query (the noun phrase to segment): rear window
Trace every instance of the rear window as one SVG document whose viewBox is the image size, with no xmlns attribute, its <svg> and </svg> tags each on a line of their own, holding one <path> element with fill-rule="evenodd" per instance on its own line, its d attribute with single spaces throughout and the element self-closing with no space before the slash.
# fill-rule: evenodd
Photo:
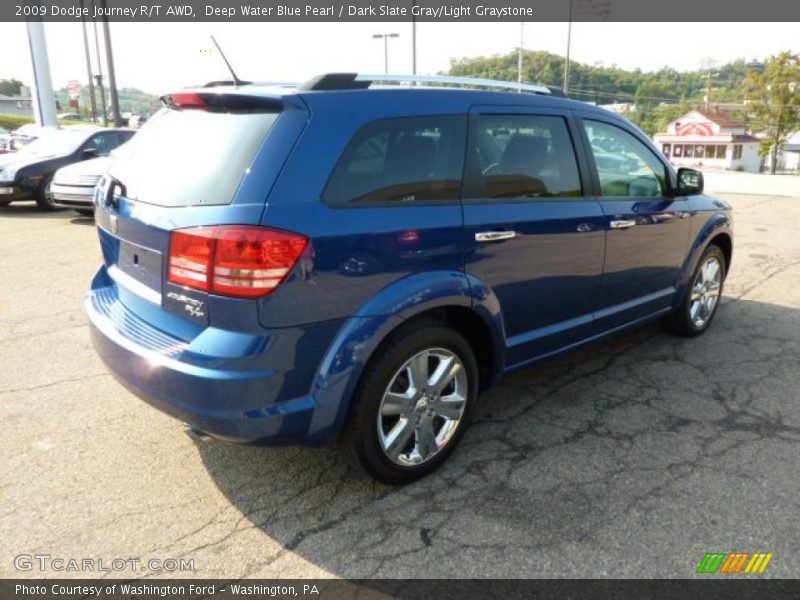
<svg viewBox="0 0 800 600">
<path fill-rule="evenodd" d="M 263 141 L 279 115 L 278 111 L 264 112 L 216 112 L 164 109 L 146 123 L 132 139 L 120 149 L 109 171 L 110 175 L 123 184 L 127 198 L 150 204 L 169 207 L 201 205 L 222 205 L 231 203 L 236 191 Z"/>
<path fill-rule="evenodd" d="M 466 137 L 466 116 L 447 115 L 388 119 L 375 121 L 362 127 L 349 142 L 338 163 L 323 194 L 323 201 L 333 206 L 355 206 L 367 204 L 398 206 L 410 204 L 459 201 Z"/>
</svg>

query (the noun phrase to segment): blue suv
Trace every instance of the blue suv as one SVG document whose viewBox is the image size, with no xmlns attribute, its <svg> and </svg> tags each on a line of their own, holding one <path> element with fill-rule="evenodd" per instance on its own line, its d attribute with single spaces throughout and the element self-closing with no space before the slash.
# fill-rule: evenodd
<svg viewBox="0 0 800 600">
<path fill-rule="evenodd" d="M 731 206 L 702 194 L 702 173 L 688 169 L 674 170 L 642 132 L 614 113 L 564 98 L 546 86 L 441 78 L 417 78 L 473 86 L 375 86 L 378 79 L 403 83 L 414 78 L 328 74 L 298 86 L 216 85 L 163 96 L 164 108 L 122 149 L 95 195 L 96 219 L 104 260 L 85 299 L 95 347 L 116 376 L 138 396 L 199 432 L 236 442 L 323 444 L 344 433 L 349 450 L 372 476 L 387 482 L 409 481 L 429 473 L 448 457 L 464 433 L 479 394 L 503 375 L 610 334 L 659 318 L 673 331 L 690 337 L 704 332 L 715 316 L 732 253 Z M 521 92 L 475 89 L 487 85 Z"/>
</svg>

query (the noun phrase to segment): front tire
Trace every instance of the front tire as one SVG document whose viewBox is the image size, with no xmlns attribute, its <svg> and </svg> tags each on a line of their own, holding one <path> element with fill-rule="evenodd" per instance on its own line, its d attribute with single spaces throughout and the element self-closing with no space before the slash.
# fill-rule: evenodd
<svg viewBox="0 0 800 600">
<path fill-rule="evenodd" d="M 453 328 L 435 321 L 425 321 L 406 326 L 390 337 L 366 368 L 357 392 L 346 432 L 348 446 L 362 468 L 375 478 L 387 483 L 404 483 L 421 478 L 439 467 L 455 449 L 466 429 L 477 397 L 478 383 L 478 366 L 473 350 L 465 338 Z"/>
<path fill-rule="evenodd" d="M 41 210 L 50 211 L 64 210 L 54 205 L 54 200 L 52 196 L 51 189 L 53 177 L 52 174 L 41 181 L 36 196 L 36 203 Z"/>
<path fill-rule="evenodd" d="M 693 337 L 701 334 L 708 329 L 719 307 L 726 275 L 726 264 L 725 257 L 719 246 L 712 244 L 706 249 L 698 263 L 690 283 L 685 291 L 683 300 L 677 310 L 663 321 L 666 329 L 676 334 L 688 337 Z"/>
</svg>

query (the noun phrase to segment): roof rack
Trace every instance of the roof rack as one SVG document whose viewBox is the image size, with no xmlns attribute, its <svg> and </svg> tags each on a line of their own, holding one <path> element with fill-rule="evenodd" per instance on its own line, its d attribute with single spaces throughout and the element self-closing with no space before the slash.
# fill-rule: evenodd
<svg viewBox="0 0 800 600">
<path fill-rule="evenodd" d="M 439 83 L 444 84 L 496 88 L 521 92 L 559 96 L 565 95 L 560 89 L 540 84 L 522 83 L 481 78 L 446 76 L 442 75 L 405 75 L 341 73 L 331 73 L 318 76 L 300 85 L 297 89 L 304 91 L 367 89 L 372 83 Z"/>
<path fill-rule="evenodd" d="M 537 94 L 551 94 L 550 88 L 544 85 L 478 78 L 437 75 L 369 75 L 365 74 L 356 76 L 356 81 L 366 81 L 378 83 L 392 82 L 397 83 L 439 83 L 453 85 L 464 85 L 495 88 L 536 93 Z"/>
<path fill-rule="evenodd" d="M 248 85 L 253 83 L 249 81 L 233 80 L 213 80 L 215 81 L 210 81 L 202 85 L 201 87 L 206 88 L 220 87 L 227 86 L 231 86 Z"/>
</svg>

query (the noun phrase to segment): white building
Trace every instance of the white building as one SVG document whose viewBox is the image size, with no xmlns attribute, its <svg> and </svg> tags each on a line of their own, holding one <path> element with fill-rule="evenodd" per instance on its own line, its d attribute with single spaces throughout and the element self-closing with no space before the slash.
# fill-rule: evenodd
<svg viewBox="0 0 800 600">
<path fill-rule="evenodd" d="M 4 114 L 31 117 L 33 116 L 33 110 L 32 101 L 30 96 L 10 96 L 0 95 L 0 114 Z"/>
<path fill-rule="evenodd" d="M 759 154 L 760 140 L 747 133 L 745 125 L 726 113 L 716 112 L 705 113 L 698 110 L 693 110 L 668 124 L 667 131 L 654 136 L 655 143 L 675 166 L 708 167 L 739 171 L 760 172 L 762 161 Z"/>
<path fill-rule="evenodd" d="M 786 142 L 780 148 L 778 154 L 777 167 L 777 171 L 800 172 L 800 131 L 796 131 L 789 136 Z M 771 151 L 766 160 L 766 165 L 771 165 Z"/>
</svg>

